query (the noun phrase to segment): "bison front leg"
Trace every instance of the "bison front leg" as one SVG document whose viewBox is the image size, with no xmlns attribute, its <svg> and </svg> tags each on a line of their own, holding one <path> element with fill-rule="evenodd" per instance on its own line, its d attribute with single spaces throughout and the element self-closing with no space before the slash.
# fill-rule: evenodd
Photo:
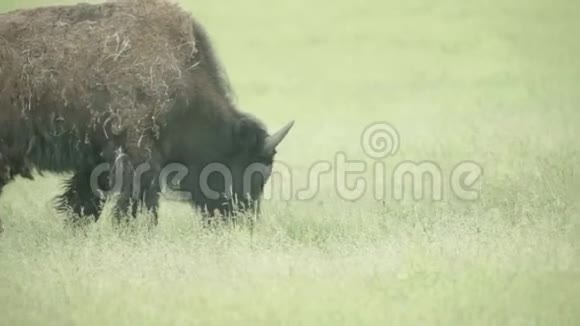
<svg viewBox="0 0 580 326">
<path fill-rule="evenodd" d="M 133 165 L 128 156 L 119 151 L 116 153 L 109 178 L 111 182 L 110 186 L 114 201 L 113 212 L 113 222 L 117 225 L 121 224 L 121 222 L 128 222 L 128 216 L 129 210 L 132 206 L 132 200 L 139 200 L 133 196 L 133 183 L 135 172 Z"/>
<path fill-rule="evenodd" d="M 157 178 L 154 177 L 144 195 L 144 199 L 145 207 L 147 211 L 151 216 L 152 220 L 152 226 L 156 226 L 158 223 L 158 208 L 161 189 Z"/>
<path fill-rule="evenodd" d="M 103 208 L 104 200 L 98 193 L 99 190 L 104 191 L 107 186 L 107 174 L 97 176 L 97 184 L 93 185 L 91 182 L 92 174 L 92 169 L 84 169 L 74 173 L 72 177 L 65 181 L 64 189 L 64 193 L 56 197 L 56 209 L 62 213 L 70 213 L 69 220 L 73 226 L 77 226 L 85 224 L 88 222 L 96 222 L 99 218 Z M 99 189 L 92 189 L 98 185 Z"/>
<path fill-rule="evenodd" d="M 139 208 L 144 208 L 146 213 L 151 217 L 150 226 L 156 226 L 158 222 L 158 206 L 161 188 L 160 190 L 158 175 L 160 169 L 150 163 L 146 163 L 139 166 L 135 171 L 135 179 L 133 185 L 133 192 L 138 198 L 132 202 L 132 216 L 135 217 L 139 212 Z"/>
<path fill-rule="evenodd" d="M 116 193 L 113 211 L 114 222 L 118 225 L 122 222 L 128 222 L 130 217 L 136 218 L 142 204 L 144 204 L 148 212 L 152 215 L 153 225 L 157 225 L 157 212 L 160 189 L 157 177 L 159 172 L 158 165 L 147 162 L 136 164 L 135 160 L 131 160 L 129 155 L 118 152 L 113 163 L 110 178 L 113 181 L 112 190 L 115 195 Z"/>
</svg>

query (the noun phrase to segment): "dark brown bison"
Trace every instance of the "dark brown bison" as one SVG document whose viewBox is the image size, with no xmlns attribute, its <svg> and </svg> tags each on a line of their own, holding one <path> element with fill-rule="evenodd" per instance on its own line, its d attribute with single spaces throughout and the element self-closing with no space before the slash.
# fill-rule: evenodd
<svg viewBox="0 0 580 326">
<path fill-rule="evenodd" d="M 230 87 L 203 28 L 177 5 L 159 0 L 121 0 L 114 2 L 49 7 L 0 13 L 0 189 L 17 175 L 32 178 L 31 170 L 73 174 L 66 182 L 63 194 L 58 197 L 57 209 L 72 212 L 74 222 L 82 216 L 98 219 L 105 198 L 98 193 L 115 194 L 114 215 L 117 221 L 126 216 L 135 215 L 139 207 L 144 206 L 157 219 L 157 206 L 162 184 L 172 173 L 181 178 L 169 185 L 190 195 L 191 203 L 211 216 L 217 211 L 227 216 L 238 210 L 257 209 L 278 145 L 290 130 L 292 122 L 270 136 L 260 121 L 238 110 L 232 98 Z"/>
</svg>

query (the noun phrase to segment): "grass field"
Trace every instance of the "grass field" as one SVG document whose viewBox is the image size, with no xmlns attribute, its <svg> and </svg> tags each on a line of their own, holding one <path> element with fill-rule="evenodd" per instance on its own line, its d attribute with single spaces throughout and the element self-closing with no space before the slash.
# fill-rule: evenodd
<svg viewBox="0 0 580 326">
<path fill-rule="evenodd" d="M 265 202 L 264 215 L 252 234 L 246 229 L 206 231 L 185 203 L 163 200 L 159 226 L 155 231 L 120 235 L 113 231 L 108 213 L 83 236 L 68 231 L 49 203 L 57 192 L 60 179 L 52 176 L 9 184 L 0 202 L 0 213 L 6 230 L 0 237 L 0 325 L 335 325 L 430 324 L 453 325 L 578 325 L 580 321 L 580 146 L 580 42 L 580 6 L 574 1 L 422 1 L 287 1 L 280 3 L 250 0 L 237 2 L 191 1 L 183 3 L 206 25 L 232 81 L 241 107 L 264 120 L 272 130 L 293 118 L 297 124 L 279 150 L 278 159 L 292 171 L 283 179 L 297 190 L 308 184 L 310 167 L 321 162 L 331 162 L 333 172 L 321 176 L 317 195 L 307 200 L 279 198 L 275 180 L 271 198 Z M 345 200 L 335 174 L 341 174 L 334 162 L 338 152 L 372 166 L 376 161 L 361 150 L 361 136 L 366 127 L 377 121 L 387 121 L 400 133 L 400 151 L 381 161 L 390 170 L 401 162 L 432 162 L 441 168 L 446 182 L 454 166 L 464 161 L 476 162 L 485 172 L 476 185 L 480 196 L 475 200 L 461 200 L 446 187 L 441 200 L 395 200 L 388 195 L 379 201 L 370 190 L 355 200 Z M 37 5 L 42 1 L 0 1 L 0 11 Z M 394 185 L 369 170 L 362 175 L 370 187 Z"/>
</svg>

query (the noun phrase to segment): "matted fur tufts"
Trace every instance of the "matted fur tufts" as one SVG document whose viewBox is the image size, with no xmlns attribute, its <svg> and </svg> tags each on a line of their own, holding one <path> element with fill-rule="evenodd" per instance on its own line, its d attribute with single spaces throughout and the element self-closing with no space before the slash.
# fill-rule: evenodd
<svg viewBox="0 0 580 326">
<path fill-rule="evenodd" d="M 87 116 L 87 126 L 78 126 L 78 129 L 95 128 L 107 121 L 110 128 L 104 131 L 105 135 L 127 131 L 132 138 L 127 139 L 142 147 L 150 145 L 145 143 L 150 135 L 156 136 L 164 122 L 164 116 L 178 98 L 187 96 L 187 70 L 196 68 L 197 51 L 191 15 L 183 10 L 176 4 L 161 0 L 122 0 L 98 4 L 85 4 L 40 8 L 12 12 L 0 15 L 0 94 L 1 100 L 0 122 L 29 116 L 31 120 L 42 118 L 46 123 L 38 127 L 31 124 L 25 126 L 29 133 L 37 131 L 44 135 L 59 133 L 58 129 L 73 130 L 66 118 L 58 122 L 58 117 L 75 117 L 74 110 L 81 111 L 78 115 Z"/>
</svg>

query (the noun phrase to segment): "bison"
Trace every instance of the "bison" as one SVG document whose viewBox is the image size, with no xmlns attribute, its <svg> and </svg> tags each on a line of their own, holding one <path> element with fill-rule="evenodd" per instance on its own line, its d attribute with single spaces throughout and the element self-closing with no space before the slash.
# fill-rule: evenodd
<svg viewBox="0 0 580 326">
<path fill-rule="evenodd" d="M 258 212 L 260 199 L 271 170 L 277 147 L 292 127 L 293 121 L 271 135 L 263 123 L 253 116 L 238 109 L 230 86 L 205 30 L 192 16 L 176 4 L 160 0 L 121 0 L 95 4 L 43 7 L 0 14 L 0 189 L 17 176 L 32 178 L 31 171 L 72 174 L 65 182 L 63 193 L 57 197 L 57 210 L 69 213 L 73 222 L 98 219 L 105 199 L 114 193 L 114 222 L 129 219 L 141 206 L 150 212 L 156 225 L 158 202 L 167 166 L 182 177 L 172 187 L 187 193 L 192 204 L 209 218 L 215 215 L 230 216 L 238 211 Z"/>
</svg>

